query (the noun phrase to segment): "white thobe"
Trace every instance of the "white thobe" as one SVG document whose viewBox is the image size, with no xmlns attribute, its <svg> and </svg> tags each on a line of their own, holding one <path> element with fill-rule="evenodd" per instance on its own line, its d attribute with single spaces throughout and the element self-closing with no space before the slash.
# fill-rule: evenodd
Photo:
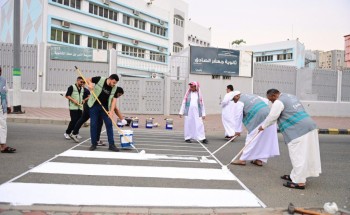
<svg viewBox="0 0 350 215">
<path fill-rule="evenodd" d="M 191 99 L 187 117 L 186 115 L 185 117 L 184 124 L 184 136 L 185 140 L 189 139 L 202 140 L 206 139 L 205 137 L 204 126 L 203 122 L 202 117 L 199 117 L 198 102 L 198 93 L 196 92 L 191 92 Z M 179 114 L 182 115 L 184 114 L 185 106 L 185 102 L 183 102 Z M 205 116 L 205 111 L 204 104 L 203 102 L 202 111 L 202 116 Z"/>
<path fill-rule="evenodd" d="M 0 144 L 6 144 L 7 138 L 7 113 L 4 113 L 1 103 L 0 101 Z M 8 97 L 6 97 L 7 105 L 9 108 L 9 104 Z M 6 87 L 6 92 L 8 91 L 7 88 L 7 84 Z"/>
<path fill-rule="evenodd" d="M 246 138 L 245 145 L 249 144 L 244 150 L 239 160 L 254 160 L 258 159 L 266 163 L 269 158 L 279 155 L 279 146 L 277 134 L 277 129 L 276 124 L 273 125 L 261 132 L 257 136 L 258 129 L 264 122 L 261 123 L 261 124 L 248 133 Z M 237 101 L 237 107 L 235 111 L 235 118 L 238 120 L 236 124 L 240 125 L 237 129 L 242 131 L 242 127 L 243 113 L 244 103 Z M 263 100 L 267 103 L 267 101 Z"/>
<path fill-rule="evenodd" d="M 233 96 L 233 92 L 228 92 L 224 97 L 224 98 L 221 103 L 222 111 L 222 121 L 225 131 L 225 136 L 234 136 L 235 132 L 234 127 L 234 104 L 235 104 L 232 100 Z"/>
<path fill-rule="evenodd" d="M 307 177 L 318 177 L 321 172 L 321 163 L 319 145 L 318 131 L 315 129 L 297 138 L 292 140 L 291 142 L 287 143 L 289 154 L 293 168 L 290 174 L 291 179 L 295 183 L 305 183 Z M 272 105 L 271 110 L 265 122 L 262 126 L 264 129 L 271 125 L 275 123 L 284 109 L 284 105 L 280 100 L 275 100 Z"/>
</svg>

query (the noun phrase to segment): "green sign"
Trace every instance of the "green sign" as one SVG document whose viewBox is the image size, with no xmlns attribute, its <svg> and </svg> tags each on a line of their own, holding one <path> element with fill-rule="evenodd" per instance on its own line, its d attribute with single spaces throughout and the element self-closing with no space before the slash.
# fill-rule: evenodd
<svg viewBox="0 0 350 215">
<path fill-rule="evenodd" d="M 51 59 L 56 60 L 60 60 L 79 61 L 93 61 L 93 50 L 91 49 L 85 48 L 81 48 L 62 46 L 51 46 L 51 50 L 50 55 Z"/>
</svg>

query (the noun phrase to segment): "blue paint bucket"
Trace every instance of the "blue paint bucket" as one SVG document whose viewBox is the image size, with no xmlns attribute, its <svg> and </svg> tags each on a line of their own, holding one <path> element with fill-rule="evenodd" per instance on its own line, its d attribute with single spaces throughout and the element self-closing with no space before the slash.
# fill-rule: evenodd
<svg viewBox="0 0 350 215">
<path fill-rule="evenodd" d="M 133 143 L 133 131 L 131 130 L 122 130 L 123 133 L 122 134 L 119 130 L 118 134 L 119 132 L 121 147 L 124 148 L 128 148 L 133 146 L 131 146 Z"/>
</svg>

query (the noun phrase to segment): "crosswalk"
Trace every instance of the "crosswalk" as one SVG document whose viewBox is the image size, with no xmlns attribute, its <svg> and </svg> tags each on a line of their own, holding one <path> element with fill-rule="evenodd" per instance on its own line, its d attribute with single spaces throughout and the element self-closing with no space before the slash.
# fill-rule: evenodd
<svg viewBox="0 0 350 215">
<path fill-rule="evenodd" d="M 16 205 L 31 205 L 35 204 L 111 206 L 182 207 L 265 207 L 264 203 L 259 200 L 253 193 L 248 190 L 240 180 L 227 169 L 223 168 L 219 160 L 212 156 L 206 147 L 198 143 L 187 144 L 183 140 L 183 133 L 178 131 L 143 129 L 134 129 L 133 140 L 137 149 L 126 149 L 118 153 L 108 151 L 106 146 L 98 147 L 96 151 L 88 151 L 90 140 L 86 140 L 76 145 L 70 149 L 60 154 L 5 183 L 0 186 L 0 202 Z M 102 134 L 101 139 L 107 142 L 106 134 Z"/>
</svg>

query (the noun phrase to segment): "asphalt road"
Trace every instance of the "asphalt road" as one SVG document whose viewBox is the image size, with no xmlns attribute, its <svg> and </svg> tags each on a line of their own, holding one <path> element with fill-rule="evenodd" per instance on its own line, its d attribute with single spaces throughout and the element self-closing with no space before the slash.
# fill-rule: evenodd
<svg viewBox="0 0 350 215">
<path fill-rule="evenodd" d="M 317 178 L 311 178 L 307 183 L 307 188 L 304 190 L 292 190 L 282 186 L 283 181 L 279 178 L 281 175 L 288 174 L 291 169 L 291 165 L 289 159 L 287 149 L 280 135 L 280 146 L 281 156 L 270 159 L 266 166 L 260 167 L 248 164 L 247 166 L 228 166 L 234 175 L 258 197 L 264 203 L 269 207 L 273 208 L 280 207 L 285 208 L 290 202 L 299 207 L 322 207 L 325 202 L 335 201 L 339 207 L 350 209 L 350 156 L 350 135 L 320 135 L 320 143 L 322 167 L 323 174 Z M 64 140 L 63 136 L 66 126 L 60 125 L 46 125 L 30 124 L 8 123 L 8 144 L 13 147 L 17 148 L 18 152 L 14 154 L 0 154 L 0 183 L 3 183 L 13 178 L 21 175 L 24 176 L 27 171 L 38 165 L 77 145 L 72 141 Z M 245 137 L 243 136 L 216 154 L 216 156 L 222 163 L 227 164 L 232 158 L 243 146 Z M 206 136 L 210 143 L 207 147 L 212 152 L 226 142 L 222 137 L 222 134 L 214 133 Z M 80 130 L 83 137 L 89 137 L 88 129 L 84 128 Z M 151 179 L 147 182 L 134 181 L 136 183 L 142 183 L 152 185 L 154 180 Z M 86 158 L 84 162 L 89 163 L 93 159 Z M 60 178 L 56 176 L 52 181 L 60 181 Z M 195 186 L 208 186 L 204 182 Z M 103 180 L 111 180 L 111 178 L 107 177 Z M 102 180 L 96 177 L 96 181 Z M 161 180 L 157 183 L 163 183 Z M 25 176 L 22 180 L 26 180 Z"/>
</svg>

